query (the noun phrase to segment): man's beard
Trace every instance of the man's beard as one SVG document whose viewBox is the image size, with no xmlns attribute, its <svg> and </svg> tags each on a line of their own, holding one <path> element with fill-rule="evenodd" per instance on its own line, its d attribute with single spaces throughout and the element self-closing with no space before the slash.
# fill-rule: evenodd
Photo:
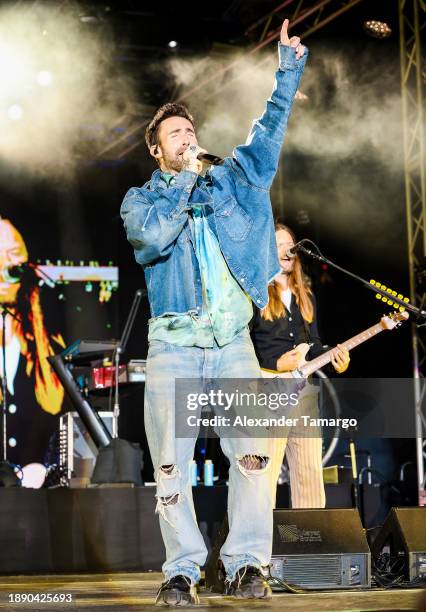
<svg viewBox="0 0 426 612">
<path fill-rule="evenodd" d="M 172 170 L 178 173 L 182 171 L 183 165 L 183 160 L 182 155 L 176 154 L 176 156 L 175 157 L 171 157 L 166 155 L 164 155 L 164 164 L 168 170 Z"/>
</svg>

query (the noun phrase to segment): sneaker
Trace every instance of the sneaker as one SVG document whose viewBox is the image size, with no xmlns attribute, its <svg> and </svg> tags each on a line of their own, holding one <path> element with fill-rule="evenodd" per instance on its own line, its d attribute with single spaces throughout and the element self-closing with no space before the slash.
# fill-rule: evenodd
<svg viewBox="0 0 426 612">
<path fill-rule="evenodd" d="M 272 595 L 271 589 L 260 569 L 252 566 L 244 566 L 238 570 L 233 580 L 227 582 L 226 594 L 235 596 L 236 598 L 255 599 L 269 599 Z"/>
<path fill-rule="evenodd" d="M 181 575 L 177 575 L 163 583 L 158 591 L 155 604 L 158 605 L 181 606 L 190 606 L 198 604 L 199 602 L 196 585 L 192 585 L 190 580 L 187 576 Z"/>
</svg>

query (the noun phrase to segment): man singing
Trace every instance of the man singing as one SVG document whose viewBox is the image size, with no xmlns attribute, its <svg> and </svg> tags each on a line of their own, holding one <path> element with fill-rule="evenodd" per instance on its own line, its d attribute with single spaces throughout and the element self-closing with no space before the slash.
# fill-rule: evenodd
<svg viewBox="0 0 426 612">
<path fill-rule="evenodd" d="M 157 510 L 166 551 L 164 567 L 165 581 L 158 592 L 157 603 L 171 605 L 197 604 L 197 585 L 207 552 L 195 515 L 192 497 L 190 469 L 197 434 L 191 439 L 175 438 L 175 378 L 257 378 L 260 371 L 247 326 L 252 316 L 252 302 L 261 309 L 268 303 L 268 282 L 280 271 L 269 192 L 277 168 L 293 100 L 305 65 L 307 53 L 299 38 L 288 36 L 288 20 L 284 20 L 279 47 L 279 65 L 273 92 L 262 117 L 255 122 L 245 145 L 238 146 L 223 165 L 212 167 L 202 176 L 202 164 L 196 157 L 203 150 L 198 146 L 193 119 L 185 107 L 178 104 L 167 104 L 158 110 L 146 131 L 147 146 L 160 167 L 143 187 L 130 189 L 123 202 L 121 212 L 128 238 L 135 251 L 135 259 L 144 269 L 151 311 L 145 397 L 145 425 L 157 482 Z M 240 438 L 221 438 L 221 446 L 230 463 L 228 504 L 229 534 L 220 555 L 226 574 L 224 593 L 238 597 L 265 598 L 272 594 L 261 573 L 261 567 L 269 563 L 272 543 L 272 502 L 269 472 L 268 439 Z M 268 246 L 254 253 L 252 248 L 260 244 Z"/>
</svg>

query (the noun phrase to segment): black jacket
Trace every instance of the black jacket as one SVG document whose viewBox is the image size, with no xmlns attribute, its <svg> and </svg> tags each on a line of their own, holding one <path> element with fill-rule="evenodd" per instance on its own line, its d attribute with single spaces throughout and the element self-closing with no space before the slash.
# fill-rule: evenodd
<svg viewBox="0 0 426 612">
<path fill-rule="evenodd" d="M 301 342 L 314 343 L 307 355 L 307 359 L 312 359 L 325 352 L 319 335 L 317 323 L 317 311 L 315 298 L 311 293 L 314 311 L 314 316 L 311 324 L 307 324 L 304 320 L 296 303 L 294 295 L 291 296 L 290 313 L 279 319 L 272 321 L 267 321 L 261 317 L 260 310 L 256 308 L 251 323 L 251 335 L 255 350 L 261 367 L 273 370 L 277 370 L 277 361 L 283 353 L 291 350 Z"/>
</svg>

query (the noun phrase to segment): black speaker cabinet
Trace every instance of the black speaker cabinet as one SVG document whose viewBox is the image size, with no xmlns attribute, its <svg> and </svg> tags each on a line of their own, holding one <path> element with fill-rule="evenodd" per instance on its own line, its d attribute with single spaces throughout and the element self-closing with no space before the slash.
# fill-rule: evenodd
<svg viewBox="0 0 426 612">
<path fill-rule="evenodd" d="M 371 558 L 370 551 L 358 512 L 354 509 L 343 509 L 295 510 L 280 509 L 274 511 L 273 540 L 271 566 L 271 575 L 285 582 L 307 589 L 345 589 L 359 587 L 369 587 L 371 582 Z M 210 558 L 206 567 L 206 587 L 216 591 L 219 551 L 228 533 L 228 523 L 225 519 L 213 548 Z"/>
<path fill-rule="evenodd" d="M 371 562 L 370 551 L 358 512 L 354 509 L 296 509 L 292 510 L 274 510 L 274 517 L 272 563 L 271 574 L 285 582 L 301 586 L 306 589 L 333 589 L 370 586 L 371 578 L 370 566 Z"/>
<path fill-rule="evenodd" d="M 421 579 L 426 581 L 426 507 L 409 507 L 399 508 L 392 508 L 382 528 L 371 546 L 373 562 L 378 565 L 380 556 L 384 553 L 390 555 L 391 559 L 400 559 L 403 563 L 403 572 L 407 580 Z"/>
</svg>

